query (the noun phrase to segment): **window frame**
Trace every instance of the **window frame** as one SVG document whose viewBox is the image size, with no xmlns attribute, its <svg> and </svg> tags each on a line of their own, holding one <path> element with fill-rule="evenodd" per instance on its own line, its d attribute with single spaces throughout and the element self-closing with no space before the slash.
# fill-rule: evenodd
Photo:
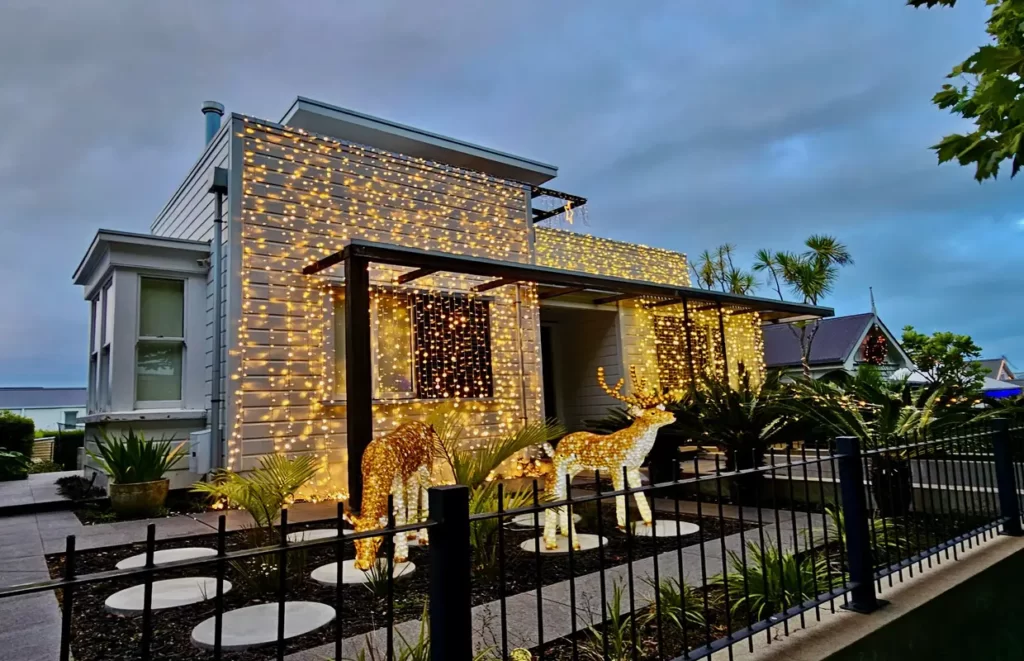
<svg viewBox="0 0 1024 661">
<path fill-rule="evenodd" d="M 138 293 L 136 297 L 135 332 L 135 343 L 133 360 L 134 368 L 132 378 L 134 409 L 158 409 L 181 408 L 185 399 L 187 348 L 185 336 L 188 325 L 188 279 L 167 274 L 154 275 L 140 272 L 137 277 Z M 139 374 L 139 351 L 142 344 L 161 344 L 180 345 L 181 349 L 179 371 L 180 380 L 179 389 L 179 398 L 170 400 L 139 400 L 138 384 Z M 145 279 L 181 282 L 182 294 L 181 302 L 182 310 L 181 336 L 155 336 L 141 335 L 143 283 Z"/>
</svg>

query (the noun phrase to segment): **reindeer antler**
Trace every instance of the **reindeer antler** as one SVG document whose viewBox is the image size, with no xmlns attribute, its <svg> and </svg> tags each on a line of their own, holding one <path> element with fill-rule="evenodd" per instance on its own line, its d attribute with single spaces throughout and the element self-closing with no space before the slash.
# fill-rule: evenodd
<svg viewBox="0 0 1024 661">
<path fill-rule="evenodd" d="M 624 379 L 619 379 L 614 387 L 610 387 L 605 381 L 604 367 L 598 367 L 597 374 L 599 384 L 608 395 L 626 404 L 644 409 L 652 408 L 679 399 L 679 393 L 674 391 L 659 392 L 651 388 L 646 377 L 639 376 L 635 365 L 630 365 L 629 370 L 630 376 L 634 386 L 632 395 L 623 395 L 621 391 L 624 384 Z"/>
</svg>

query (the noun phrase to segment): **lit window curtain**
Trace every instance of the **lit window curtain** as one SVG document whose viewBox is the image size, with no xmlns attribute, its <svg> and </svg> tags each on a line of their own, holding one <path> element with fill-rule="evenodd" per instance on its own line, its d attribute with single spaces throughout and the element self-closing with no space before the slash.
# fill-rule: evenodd
<svg viewBox="0 0 1024 661">
<path fill-rule="evenodd" d="M 427 293 L 415 295 L 413 299 L 414 336 L 416 361 L 415 379 L 418 396 L 422 398 L 485 398 L 493 396 L 493 381 L 491 367 L 489 304 L 485 301 L 458 296 L 450 296 Z"/>
</svg>

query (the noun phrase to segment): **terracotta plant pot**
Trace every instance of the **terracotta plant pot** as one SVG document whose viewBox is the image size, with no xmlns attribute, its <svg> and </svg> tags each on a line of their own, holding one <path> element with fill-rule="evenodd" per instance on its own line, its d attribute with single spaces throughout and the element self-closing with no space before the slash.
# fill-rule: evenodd
<svg viewBox="0 0 1024 661">
<path fill-rule="evenodd" d="M 120 516 L 143 516 L 156 514 L 164 505 L 168 494 L 169 480 L 165 478 L 159 480 L 147 482 L 123 484 L 111 483 L 109 487 L 109 494 L 112 509 Z"/>
</svg>

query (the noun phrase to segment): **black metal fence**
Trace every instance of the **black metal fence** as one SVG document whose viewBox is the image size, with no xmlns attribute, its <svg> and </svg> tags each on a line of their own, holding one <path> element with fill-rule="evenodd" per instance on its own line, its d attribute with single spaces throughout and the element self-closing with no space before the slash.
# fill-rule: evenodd
<svg viewBox="0 0 1024 661">
<path fill-rule="evenodd" d="M 345 658 L 342 641 L 368 630 L 358 610 L 379 609 L 384 643 L 361 658 L 458 660 L 483 659 L 701 659 L 741 643 L 752 649 L 759 635 L 770 645 L 774 628 L 788 635 L 791 627 L 841 607 L 868 614 L 878 607 L 881 590 L 958 554 L 999 532 L 1021 535 L 1024 432 L 997 420 L 961 427 L 954 433 L 886 447 L 865 447 L 855 438 L 838 438 L 834 450 L 769 449 L 751 462 L 720 453 L 674 465 L 674 480 L 651 484 L 614 488 L 600 471 L 569 486 L 567 499 L 545 503 L 537 481 L 514 493 L 497 485 L 497 511 L 471 514 L 471 495 L 466 487 L 438 487 L 429 491 L 429 520 L 396 527 L 393 516 L 384 530 L 346 534 L 339 504 L 336 537 L 291 543 L 287 510 L 273 532 L 278 542 L 231 550 L 224 516 L 215 537 L 216 556 L 157 565 L 156 528 L 150 524 L 143 567 L 80 574 L 74 536 L 68 538 L 59 580 L 0 589 L 0 599 L 56 590 L 62 610 L 61 660 L 91 658 L 78 650 L 82 619 L 104 615 L 85 611 L 79 596 L 91 586 L 114 586 L 130 578 L 144 585 L 142 612 L 134 619 L 139 636 L 120 658 L 277 658 L 325 641 L 291 637 L 285 626 L 286 604 L 296 589 L 296 570 L 304 575 L 304 553 L 329 553 L 339 564 L 336 586 L 317 595 L 338 614 L 329 629 L 330 651 L 320 657 Z M 214 571 L 217 591 L 206 604 L 215 622 L 212 649 L 184 653 L 179 642 L 156 640 L 163 630 L 154 625 L 153 582 L 162 576 L 200 571 Z M 263 647 L 242 653 L 224 643 L 225 583 L 243 561 L 272 559 L 274 586 L 266 601 L 277 604 L 276 633 Z M 341 560 L 352 557 L 354 541 L 383 536 L 382 578 L 370 603 L 341 582 Z M 429 565 L 427 582 L 395 578 L 394 551 L 396 536 L 428 529 L 430 548 L 416 550 L 416 562 Z M 409 602 L 430 604 L 424 612 L 430 629 L 412 642 L 396 634 L 396 621 L 408 620 Z M 564 552 L 548 554 L 542 529 L 553 511 L 555 522 L 581 517 L 578 524 L 556 531 Z M 621 529 L 614 504 L 620 498 L 638 501 L 624 508 Z M 650 522 L 646 521 L 638 496 L 650 502 Z M 532 525 L 513 527 L 524 515 Z M 730 470 L 735 465 L 754 465 L 758 468 Z"/>
</svg>

